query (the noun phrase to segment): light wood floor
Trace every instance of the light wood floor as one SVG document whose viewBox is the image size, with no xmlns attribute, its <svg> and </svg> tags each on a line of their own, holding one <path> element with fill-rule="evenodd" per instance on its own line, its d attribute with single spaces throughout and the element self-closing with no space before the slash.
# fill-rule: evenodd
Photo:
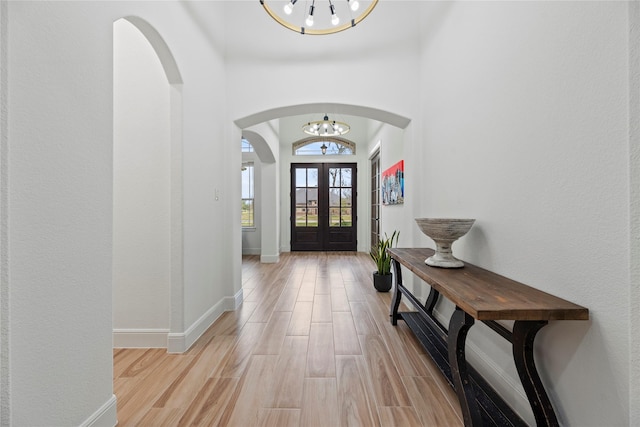
<svg viewBox="0 0 640 427">
<path fill-rule="evenodd" d="M 162 349 L 114 349 L 114 387 L 117 398 L 119 426 L 278 426 L 462 426 L 460 411 L 455 395 L 402 321 L 395 327 L 389 323 L 390 293 L 376 293 L 371 276 L 374 266 L 367 253 L 293 253 L 282 255 L 279 264 L 260 264 L 257 257 L 243 257 L 243 276 L 244 302 L 237 311 L 224 313 L 185 354 L 168 354 Z"/>
</svg>

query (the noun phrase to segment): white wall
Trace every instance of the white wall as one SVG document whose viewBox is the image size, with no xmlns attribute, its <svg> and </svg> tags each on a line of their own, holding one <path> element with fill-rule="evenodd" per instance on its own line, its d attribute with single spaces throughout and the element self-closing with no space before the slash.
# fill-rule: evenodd
<svg viewBox="0 0 640 427">
<path fill-rule="evenodd" d="M 386 124 L 380 127 L 377 127 L 369 138 L 370 142 L 375 144 L 379 143 L 380 155 L 380 172 L 383 172 L 401 160 L 403 160 L 405 165 L 405 173 L 408 172 L 407 164 L 411 165 L 414 171 L 417 165 L 411 161 L 416 157 L 404 152 L 404 130 Z M 407 181 L 405 178 L 405 201 L 403 204 L 391 205 L 381 205 L 380 218 L 380 232 L 383 237 L 385 233 L 390 236 L 396 230 L 400 232 L 403 240 L 398 242 L 402 247 L 407 247 L 411 235 L 410 224 L 403 225 L 403 220 L 406 216 L 409 204 L 414 202 L 406 192 L 406 187 Z"/>
<path fill-rule="evenodd" d="M 8 214 L 7 196 L 8 197 L 7 184 L 8 171 L 7 164 L 8 145 L 7 102 L 8 98 L 7 77 L 7 69 L 8 65 L 7 56 L 8 17 L 7 12 L 7 2 L 0 2 L 0 9 L 0 222 L 1 226 L 0 231 L 0 425 L 9 425 L 9 393 L 10 389 L 9 360 L 9 301 L 8 272 L 8 234 L 7 230 Z"/>
<path fill-rule="evenodd" d="M 181 124 L 183 184 L 182 198 L 183 210 L 183 280 L 182 293 L 177 297 L 183 301 L 181 318 L 175 320 L 172 315 L 168 346 L 170 351 L 184 351 L 225 310 L 235 307 L 235 296 L 240 288 L 240 276 L 231 266 L 240 269 L 241 253 L 240 203 L 236 203 L 240 193 L 240 171 L 241 157 L 239 147 L 240 133 L 236 134 L 224 107 L 226 99 L 224 62 L 222 58 L 224 42 L 224 2 L 189 3 L 175 2 L 154 3 L 153 8 L 144 2 L 121 5 L 123 15 L 135 15 L 147 20 L 164 39 L 178 66 L 183 82 L 181 87 L 182 119 Z M 172 302 L 177 296 L 172 294 Z"/>
<path fill-rule="evenodd" d="M 171 188 L 170 87 L 158 56 L 145 36 L 130 22 L 123 19 L 114 23 L 114 153 L 113 305 L 114 347 L 166 347 L 170 321 L 171 248 Z"/>
<path fill-rule="evenodd" d="M 630 193 L 630 278 L 629 294 L 631 324 L 630 333 L 630 365 L 631 369 L 630 378 L 630 425 L 640 425 L 640 2 L 629 2 L 629 139 Z"/>
<path fill-rule="evenodd" d="M 11 2 L 9 6 L 8 86 L 9 174 L 9 237 L 10 349 L 10 416 L 12 425 L 79 425 L 102 407 L 114 409 L 112 397 L 111 287 L 112 215 L 112 22 L 109 11 L 99 4 Z"/>
<path fill-rule="evenodd" d="M 239 174 L 240 154 L 236 144 L 240 137 L 224 108 L 226 94 L 223 56 L 224 3 L 134 2 L 8 2 L 8 63 L 7 106 L 8 152 L 9 186 L 2 192 L 9 198 L 8 279 L 2 290 L 11 295 L 9 325 L 1 328 L 10 332 L 9 363 L 10 391 L 3 391 L 2 407 L 8 406 L 12 425 L 115 425 L 115 398 L 112 393 L 112 298 L 113 66 L 113 22 L 124 16 L 137 15 L 149 22 L 164 38 L 182 74 L 184 193 L 184 313 L 174 337 L 187 346 L 226 308 L 233 307 L 235 293 L 240 289 L 240 210 L 229 202 L 239 194 L 239 179 L 227 179 L 233 172 Z M 221 189 L 219 202 L 213 198 L 215 188 Z M 229 227 L 235 217 L 237 227 Z"/>
<path fill-rule="evenodd" d="M 470 233 L 454 245 L 454 252 L 466 260 L 590 308 L 590 322 L 552 322 L 539 333 L 535 355 L 562 425 L 589 426 L 629 426 L 629 199 L 628 40 L 627 3 L 611 2 L 473 2 L 424 4 L 423 14 L 438 23 L 424 27 L 420 82 L 421 88 L 420 143 L 424 144 L 421 215 L 478 218 Z M 510 362 L 509 348 L 494 344 L 493 332 L 473 326 L 470 337 L 473 356 L 530 423 L 532 419 L 520 394 L 510 391 L 519 382 Z M 424 236 L 419 243 L 433 244 Z"/>
</svg>

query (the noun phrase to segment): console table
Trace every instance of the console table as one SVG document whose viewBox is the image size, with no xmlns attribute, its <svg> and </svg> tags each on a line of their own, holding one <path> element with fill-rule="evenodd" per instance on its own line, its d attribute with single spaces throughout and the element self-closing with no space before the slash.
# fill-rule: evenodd
<svg viewBox="0 0 640 427">
<path fill-rule="evenodd" d="M 552 405 L 542 383 L 534 362 L 533 346 L 536 333 L 551 320 L 589 320 L 588 309 L 468 263 L 462 269 L 446 269 L 427 266 L 424 261 L 435 252 L 426 248 L 391 248 L 387 250 L 392 257 L 395 275 L 395 288 L 391 303 L 391 323 L 396 326 L 398 319 L 404 320 L 455 390 L 460 403 L 465 426 L 498 425 L 525 426 L 524 422 L 473 367 L 465 362 L 465 343 L 467 333 L 476 320 L 484 323 L 512 344 L 514 362 L 524 389 L 531 406 L 538 426 L 558 426 L 558 421 Z M 431 287 L 427 301 L 423 304 L 403 286 L 401 266 L 405 267 Z M 456 307 L 446 329 L 432 314 L 440 295 L 450 300 Z M 398 312 L 403 294 L 417 310 L 409 312 Z M 496 320 L 510 320 L 515 321 L 510 331 Z"/>
</svg>

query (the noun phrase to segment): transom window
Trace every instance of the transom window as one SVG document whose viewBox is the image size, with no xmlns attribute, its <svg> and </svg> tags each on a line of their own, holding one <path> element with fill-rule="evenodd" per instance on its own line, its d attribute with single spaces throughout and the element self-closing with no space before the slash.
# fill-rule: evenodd
<svg viewBox="0 0 640 427">
<path fill-rule="evenodd" d="M 355 155 L 355 144 L 348 140 L 342 138 L 330 137 L 313 137 L 298 141 L 292 144 L 292 149 L 293 155 L 302 156 L 307 155 L 311 156 L 328 155 Z"/>
</svg>

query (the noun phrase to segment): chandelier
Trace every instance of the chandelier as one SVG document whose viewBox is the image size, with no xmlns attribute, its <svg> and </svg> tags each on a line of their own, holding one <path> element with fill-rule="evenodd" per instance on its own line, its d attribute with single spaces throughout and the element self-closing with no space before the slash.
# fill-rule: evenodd
<svg viewBox="0 0 640 427">
<path fill-rule="evenodd" d="M 378 0 L 277 0 L 259 0 L 265 10 L 272 18 L 285 27 L 293 31 L 304 34 L 322 35 L 336 33 L 351 28 L 365 19 L 377 4 Z"/>
<path fill-rule="evenodd" d="M 328 115 L 325 115 L 323 120 L 309 122 L 302 126 L 302 130 L 307 134 L 315 136 L 338 136 L 346 134 L 350 131 L 350 126 L 346 123 L 333 120 L 329 120 Z"/>
</svg>

